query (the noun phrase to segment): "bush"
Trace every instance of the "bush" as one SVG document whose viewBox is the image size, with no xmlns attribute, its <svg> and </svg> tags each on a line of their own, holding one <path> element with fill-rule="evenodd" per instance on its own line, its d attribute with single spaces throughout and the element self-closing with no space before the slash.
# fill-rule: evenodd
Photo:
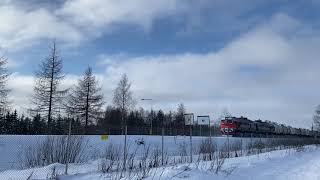
<svg viewBox="0 0 320 180">
<path fill-rule="evenodd" d="M 203 157 L 201 158 L 205 161 L 210 160 L 212 160 L 214 155 L 217 150 L 216 144 L 211 140 L 213 139 L 207 138 L 209 139 L 204 139 L 206 140 L 201 141 L 199 148 L 199 155 Z"/>
<path fill-rule="evenodd" d="M 120 169 L 121 165 L 120 164 L 120 159 L 121 155 L 120 154 L 121 152 L 120 147 L 117 147 L 112 144 L 108 145 L 103 156 L 104 159 L 101 162 L 99 169 L 100 169 L 102 173 L 106 173 L 111 172 L 114 168 L 119 169 Z"/>
<path fill-rule="evenodd" d="M 55 163 L 59 163 L 63 164 L 70 163 L 76 163 L 85 161 L 86 159 L 84 151 L 87 145 L 87 142 L 83 136 L 71 136 L 68 144 L 68 136 L 47 136 L 44 140 L 32 145 L 27 146 L 23 152 L 21 159 L 23 168 L 30 168 L 40 166 L 44 166 Z"/>
</svg>

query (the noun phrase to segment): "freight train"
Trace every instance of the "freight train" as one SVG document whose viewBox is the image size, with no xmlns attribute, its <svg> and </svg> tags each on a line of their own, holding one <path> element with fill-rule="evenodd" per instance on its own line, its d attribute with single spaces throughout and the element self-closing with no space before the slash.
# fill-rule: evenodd
<svg viewBox="0 0 320 180">
<path fill-rule="evenodd" d="M 256 120 L 254 121 L 249 119 L 245 117 L 227 117 L 223 119 L 222 119 L 220 124 L 220 128 L 221 132 L 224 135 L 237 136 L 256 136 L 254 137 L 261 136 L 290 136 L 311 137 L 315 137 L 320 136 L 320 134 L 318 131 L 308 130 L 310 129 L 295 128 L 281 124 L 269 121 Z"/>
</svg>

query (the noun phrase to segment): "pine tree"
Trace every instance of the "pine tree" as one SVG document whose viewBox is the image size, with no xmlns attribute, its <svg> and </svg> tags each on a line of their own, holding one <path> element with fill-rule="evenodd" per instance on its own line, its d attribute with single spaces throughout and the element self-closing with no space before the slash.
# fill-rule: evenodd
<svg viewBox="0 0 320 180">
<path fill-rule="evenodd" d="M 3 115 L 0 115 L 0 134 L 4 134 L 5 132 L 4 133 L 5 129 L 5 119 Z"/>
<path fill-rule="evenodd" d="M 12 129 L 13 127 L 12 132 L 14 134 L 18 134 L 20 131 L 20 129 L 18 115 L 17 110 L 13 110 L 15 111 L 11 114 L 12 124 Z"/>
<path fill-rule="evenodd" d="M 103 96 L 101 92 L 101 88 L 98 83 L 98 82 L 92 72 L 91 67 L 87 67 L 89 68 L 85 71 L 83 78 L 79 79 L 78 84 L 74 87 L 70 93 L 67 105 L 67 110 L 70 114 L 80 118 L 83 123 L 84 121 L 84 128 L 87 132 L 88 125 L 92 123 L 96 123 L 98 119 L 102 114 L 102 106 L 104 105 Z"/>
<path fill-rule="evenodd" d="M 181 131 L 179 132 L 185 134 L 186 132 L 185 125 L 184 114 L 186 113 L 186 109 L 183 103 L 180 103 L 178 106 L 177 111 L 175 115 L 175 127 L 179 129 Z"/>
<path fill-rule="evenodd" d="M 46 128 L 45 122 L 43 120 L 40 114 L 38 114 L 33 118 L 31 130 L 34 132 L 31 134 L 43 134 L 45 132 Z"/>
<path fill-rule="evenodd" d="M 163 127 L 165 123 L 164 120 L 165 122 L 165 116 L 162 110 L 159 110 L 157 114 L 157 120 L 155 122 L 157 123 L 155 123 L 157 127 Z"/>
</svg>

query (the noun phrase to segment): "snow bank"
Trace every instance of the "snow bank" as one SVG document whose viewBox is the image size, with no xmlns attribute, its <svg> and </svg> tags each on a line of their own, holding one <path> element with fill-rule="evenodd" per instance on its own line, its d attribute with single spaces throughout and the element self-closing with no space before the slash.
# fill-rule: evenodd
<svg viewBox="0 0 320 180">
<path fill-rule="evenodd" d="M 205 180 L 209 179 L 222 180 L 246 180 L 250 179 L 269 180 L 315 180 L 320 179 L 320 152 L 318 148 L 314 146 L 308 146 L 304 151 L 298 152 L 294 149 L 274 151 L 257 155 L 227 159 L 223 167 L 224 170 L 233 169 L 231 174 L 227 175 L 221 171 L 218 175 L 210 171 L 205 167 L 211 162 L 202 162 L 206 165 L 197 166 L 195 163 L 191 164 L 183 164 L 175 166 L 170 166 L 163 168 L 157 168 L 153 169 L 150 176 L 145 179 L 188 179 L 193 180 L 200 179 Z M 40 168 L 36 168 L 25 170 L 11 170 L 0 173 L 0 179 L 18 179 L 27 179 L 31 174 L 33 179 L 45 179 L 52 176 L 51 175 L 55 172 L 59 174 L 64 172 L 64 165 L 58 164 L 54 164 Z M 69 176 L 61 176 L 61 180 L 82 180 L 105 179 L 110 178 L 110 174 L 103 174 L 97 170 L 99 160 L 83 164 L 71 164 L 70 167 Z"/>
</svg>

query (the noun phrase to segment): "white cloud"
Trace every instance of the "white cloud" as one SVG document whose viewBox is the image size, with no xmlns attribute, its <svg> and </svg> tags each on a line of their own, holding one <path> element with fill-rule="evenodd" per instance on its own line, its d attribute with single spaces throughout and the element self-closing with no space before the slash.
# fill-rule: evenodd
<svg viewBox="0 0 320 180">
<path fill-rule="evenodd" d="M 143 27 L 148 28 L 151 26 L 152 22 L 155 18 L 170 14 L 176 12 L 177 8 L 176 0 L 137 0 L 133 1 L 115 0 L 75 0 L 71 1 L 67 1 L 61 9 L 57 13 L 61 15 L 66 16 L 72 22 L 84 28 L 92 29 L 93 28 L 109 27 L 113 24 L 122 23 L 137 24 Z"/>
<path fill-rule="evenodd" d="M 52 39 L 55 38 L 67 41 L 80 41 L 83 37 L 82 33 L 72 26 L 64 22 L 60 19 L 45 9 L 39 9 L 28 11 L 20 7 L 13 6 L 9 5 L 0 6 L 0 35 L 1 47 L 10 50 L 27 46 L 34 43 L 34 40 L 40 40 L 38 39 L 48 38 Z"/>
<path fill-rule="evenodd" d="M 303 127 L 310 127 L 313 108 L 318 103 L 316 89 L 320 88 L 319 84 L 315 83 L 314 77 L 318 77 L 320 73 L 318 69 L 320 62 L 315 61 L 320 54 L 316 47 L 320 47 L 320 40 L 315 40 L 316 35 L 312 37 L 296 34 L 301 29 L 309 29 L 305 25 L 283 14 L 277 14 L 268 22 L 261 24 L 242 36 L 236 39 L 224 48 L 218 51 L 205 54 L 184 54 L 129 58 L 124 61 L 111 61 L 112 57 L 108 58 L 105 79 L 104 83 L 110 93 L 122 73 L 127 73 L 133 84 L 134 93 L 138 99 L 145 97 L 153 98 L 155 107 L 173 110 L 178 102 L 184 102 L 189 110 L 200 114 L 209 114 L 217 118 L 224 107 L 229 107 L 231 112 L 237 115 L 246 115 L 252 118 L 263 118 Z"/>
<path fill-rule="evenodd" d="M 11 89 L 10 96 L 10 100 L 14 102 L 12 102 L 13 109 L 14 108 L 20 111 L 26 112 L 30 104 L 30 101 L 29 96 L 30 98 L 32 94 L 34 78 L 31 76 L 20 75 L 16 73 L 15 73 L 11 75 L 9 79 L 8 84 L 9 89 Z"/>
<path fill-rule="evenodd" d="M 154 19 L 176 12 L 177 8 L 176 1 L 168 0 L 142 0 L 130 1 L 120 0 L 116 1 L 112 0 L 104 1 L 106 0 L 68 0 L 58 8 L 51 10 L 41 7 L 32 7 L 26 8 L 25 6 L 14 4 L 14 1 L 7 1 L 0 4 L 0 47 L 10 50 L 22 48 L 31 44 L 38 42 L 43 39 L 57 39 L 69 43 L 74 44 L 93 37 L 100 36 L 102 33 L 109 32 L 113 29 L 114 25 L 123 23 L 136 25 L 140 26 L 146 30 L 150 28 Z"/>
</svg>

